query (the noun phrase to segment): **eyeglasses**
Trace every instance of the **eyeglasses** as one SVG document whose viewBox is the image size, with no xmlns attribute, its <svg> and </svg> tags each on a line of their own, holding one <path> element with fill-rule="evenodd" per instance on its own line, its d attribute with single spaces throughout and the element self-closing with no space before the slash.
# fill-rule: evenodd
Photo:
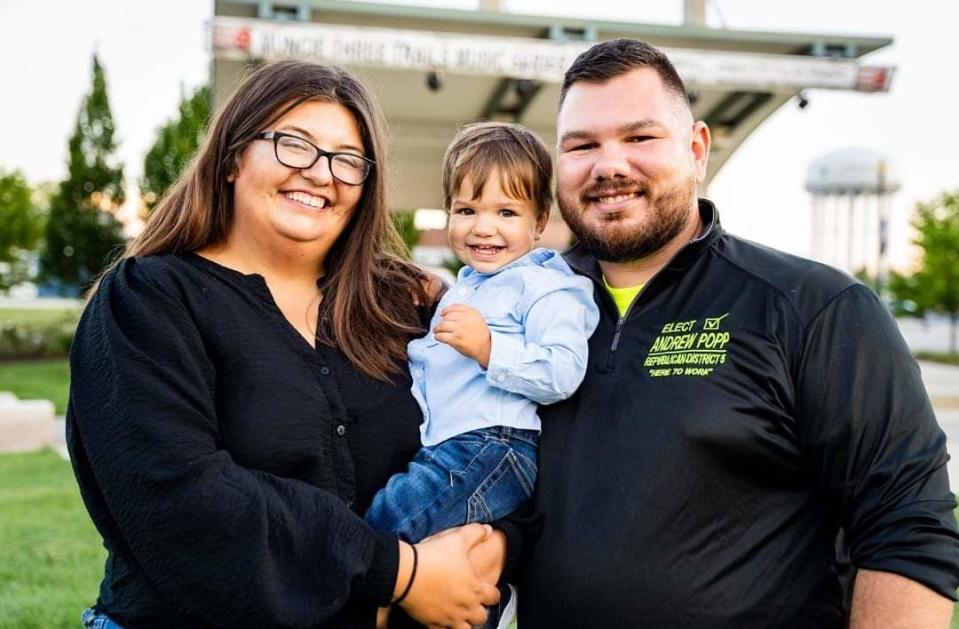
<svg viewBox="0 0 959 629">
<path fill-rule="evenodd" d="M 360 185 L 365 181 L 375 164 L 373 160 L 351 153 L 343 152 L 327 152 L 306 140 L 295 135 L 274 131 L 267 131 L 256 134 L 255 138 L 274 141 L 275 156 L 278 162 L 287 167 L 301 170 L 311 168 L 321 157 L 327 157 L 331 174 L 336 180 L 348 185 Z"/>
</svg>

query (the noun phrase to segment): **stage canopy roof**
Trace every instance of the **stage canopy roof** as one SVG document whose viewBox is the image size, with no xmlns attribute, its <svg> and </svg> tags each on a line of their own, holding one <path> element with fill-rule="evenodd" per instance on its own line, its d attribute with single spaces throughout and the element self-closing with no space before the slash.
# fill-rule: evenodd
<svg viewBox="0 0 959 629">
<path fill-rule="evenodd" d="M 471 11 L 326 0 L 271 2 L 259 0 L 217 0 L 212 26 L 214 99 L 220 104 L 251 65 L 259 62 L 294 57 L 344 65 L 356 70 L 377 94 L 388 119 L 391 134 L 393 198 L 396 209 L 407 210 L 440 206 L 440 163 L 444 149 L 458 126 L 479 119 L 515 120 L 539 132 L 550 147 L 555 144 L 555 118 L 562 74 L 576 56 L 596 41 L 625 37 L 639 38 L 667 51 L 686 83 L 696 117 L 706 121 L 712 129 L 714 140 L 708 177 L 710 181 L 736 149 L 763 120 L 790 100 L 802 106 L 806 88 L 877 92 L 888 91 L 894 68 L 861 63 L 860 57 L 892 43 L 890 38 L 832 34 L 737 31 L 693 25 L 676 26 L 513 14 L 486 10 Z"/>
</svg>

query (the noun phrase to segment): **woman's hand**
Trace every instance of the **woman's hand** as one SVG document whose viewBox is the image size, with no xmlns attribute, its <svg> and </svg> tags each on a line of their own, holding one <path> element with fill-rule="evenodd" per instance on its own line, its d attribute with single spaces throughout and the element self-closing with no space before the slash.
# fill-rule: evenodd
<svg viewBox="0 0 959 629">
<path fill-rule="evenodd" d="M 426 625 L 464 629 L 485 623 L 487 615 L 486 606 L 495 604 L 499 598 L 499 592 L 496 587 L 480 578 L 470 561 L 469 555 L 472 550 L 492 536 L 492 529 L 487 525 L 469 524 L 441 532 L 417 544 L 418 558 L 417 568 L 411 589 L 401 605 L 410 616 Z M 397 588 L 405 588 L 411 568 L 407 568 L 401 554 L 400 574 L 397 580 Z"/>
</svg>

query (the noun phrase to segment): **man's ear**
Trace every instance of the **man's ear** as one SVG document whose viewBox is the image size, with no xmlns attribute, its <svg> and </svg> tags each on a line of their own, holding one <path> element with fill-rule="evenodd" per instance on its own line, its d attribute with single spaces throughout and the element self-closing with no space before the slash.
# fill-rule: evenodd
<svg viewBox="0 0 959 629">
<path fill-rule="evenodd" d="M 705 181 L 707 172 L 708 160 L 711 144 L 711 134 L 709 129 L 705 122 L 701 121 L 697 121 L 693 123 L 690 140 L 690 149 L 697 171 L 698 181 L 701 182 Z"/>
</svg>

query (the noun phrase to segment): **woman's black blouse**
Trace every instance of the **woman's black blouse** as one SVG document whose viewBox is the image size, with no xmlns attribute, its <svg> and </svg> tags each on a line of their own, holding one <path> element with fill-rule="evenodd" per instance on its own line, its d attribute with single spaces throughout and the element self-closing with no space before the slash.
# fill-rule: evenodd
<svg viewBox="0 0 959 629">
<path fill-rule="evenodd" d="M 312 348 L 282 316 L 261 276 L 241 274 L 193 254 L 126 259 L 106 275 L 81 319 L 71 353 L 72 382 L 67 420 L 68 445 L 83 498 L 109 552 L 97 607 L 128 627 L 373 627 L 375 607 L 388 602 L 394 586 L 398 557 L 396 537 L 371 530 L 359 516 L 391 475 L 404 469 L 419 447 L 420 411 L 410 392 L 410 377 L 405 368 L 388 384 L 360 374 L 337 350 L 323 346 Z"/>
</svg>

